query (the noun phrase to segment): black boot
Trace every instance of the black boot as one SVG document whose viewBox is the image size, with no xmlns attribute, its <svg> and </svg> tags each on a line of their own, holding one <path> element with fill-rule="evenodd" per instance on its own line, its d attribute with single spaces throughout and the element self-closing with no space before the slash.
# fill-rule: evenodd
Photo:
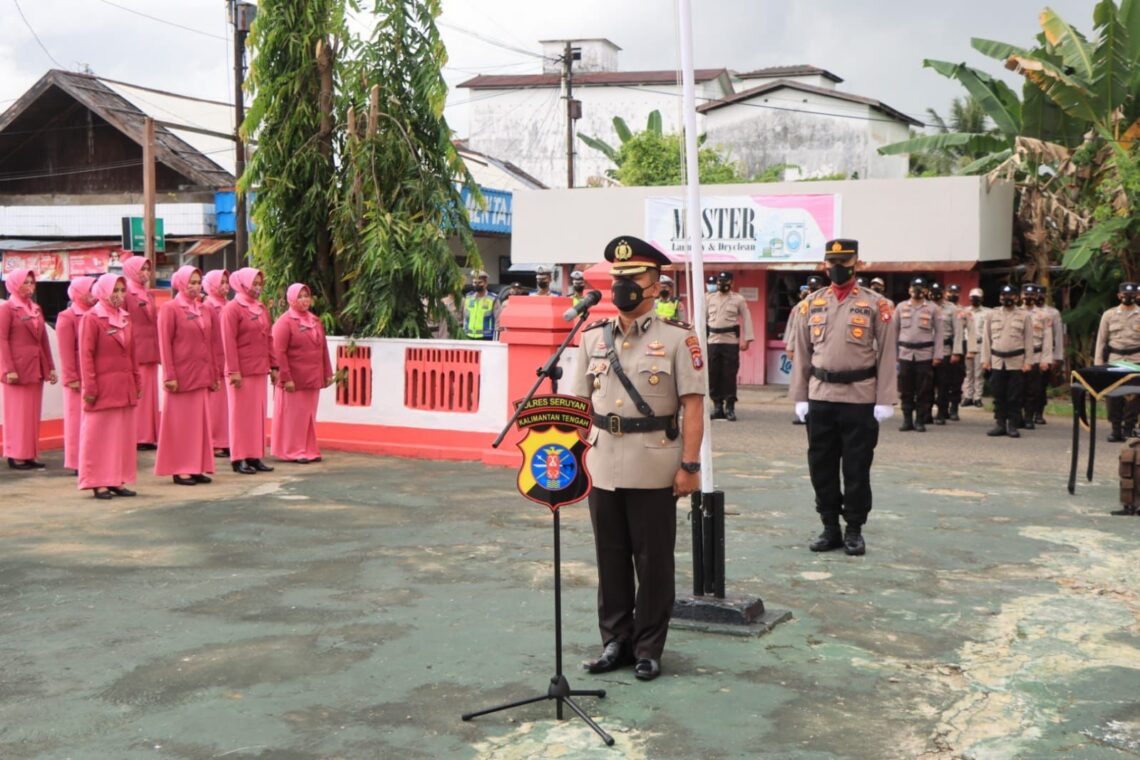
<svg viewBox="0 0 1140 760">
<path fill-rule="evenodd" d="M 930 410 L 926 410 L 921 416 L 921 422 L 924 424 L 933 424 L 933 418 Z M 916 426 L 919 421 L 916 417 Z"/>
<path fill-rule="evenodd" d="M 926 432 L 925 424 L 929 421 L 930 416 L 928 412 L 916 411 L 914 423 L 914 430 L 917 432 Z"/>
<path fill-rule="evenodd" d="M 1042 413 L 1038 412 L 1039 413 L 1035 414 L 1033 420 L 1036 425 L 1046 425 L 1047 423 Z"/>
<path fill-rule="evenodd" d="M 1035 424 L 1031 418 L 1026 418 L 1023 423 L 1022 428 L 1028 430 L 1035 430 Z"/>
<path fill-rule="evenodd" d="M 1107 439 L 1108 442 L 1122 442 L 1126 439 L 1123 434 L 1121 424 L 1117 423 L 1113 423 L 1111 432 Z"/>
<path fill-rule="evenodd" d="M 850 556 L 860 556 L 866 553 L 865 542 L 861 534 L 861 525 L 848 525 L 843 540 L 845 553 Z"/>
<path fill-rule="evenodd" d="M 809 544 L 809 549 L 813 552 L 826 552 L 844 547 L 843 535 L 837 519 L 834 523 L 828 522 L 824 522 L 824 530 L 814 541 Z"/>
<path fill-rule="evenodd" d="M 939 411 L 938 415 L 933 421 L 935 425 L 941 426 L 946 424 L 947 418 L 943 411 Z"/>
<path fill-rule="evenodd" d="M 1109 513 L 1116 516 L 1133 516 L 1137 514 L 1137 510 L 1135 506 L 1128 504 L 1124 504 L 1120 509 L 1114 510 Z"/>
<path fill-rule="evenodd" d="M 725 414 L 725 420 L 735 422 L 737 419 L 734 408 L 735 406 L 735 400 L 728 400 L 726 403 Z"/>
<path fill-rule="evenodd" d="M 1007 435 L 1012 438 L 1019 438 L 1020 434 L 1018 431 L 1018 426 L 1012 421 L 1007 421 L 1006 426 Z"/>
<path fill-rule="evenodd" d="M 709 419 L 725 419 L 724 402 L 722 401 L 716 401 L 714 409 Z"/>
<path fill-rule="evenodd" d="M 959 410 L 959 404 L 956 402 L 951 402 L 950 405 L 949 417 L 947 418 L 951 421 L 960 421 Z"/>
<path fill-rule="evenodd" d="M 911 431 L 915 430 L 913 417 L 914 417 L 913 411 L 907 411 L 903 410 L 903 423 L 899 429 L 902 432 Z"/>
<path fill-rule="evenodd" d="M 994 437 L 1004 436 L 1007 435 L 1007 430 L 1006 425 L 1003 421 L 997 420 L 995 422 L 995 427 L 987 432 L 987 436 Z"/>
</svg>

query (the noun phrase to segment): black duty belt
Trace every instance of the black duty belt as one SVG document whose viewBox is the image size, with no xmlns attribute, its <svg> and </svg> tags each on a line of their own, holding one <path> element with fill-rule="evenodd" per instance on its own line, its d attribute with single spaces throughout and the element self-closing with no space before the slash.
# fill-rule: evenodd
<svg viewBox="0 0 1140 760">
<path fill-rule="evenodd" d="M 899 341 L 899 346 L 914 350 L 918 350 L 932 348 L 934 347 L 934 341 L 926 342 L 911 342 Z"/>
<path fill-rule="evenodd" d="M 1140 347 L 1128 348 L 1127 349 L 1114 347 L 1110 345 L 1106 345 L 1106 350 L 1108 353 L 1112 353 L 1124 356 L 1130 356 L 1140 352 Z"/>
<path fill-rule="evenodd" d="M 829 371 L 816 367 L 812 367 L 812 375 L 821 381 L 829 383 L 848 384 L 872 378 L 877 375 L 877 369 L 874 365 L 868 368 L 844 371 Z"/>
<path fill-rule="evenodd" d="M 595 426 L 614 435 L 622 435 L 628 433 L 638 433 L 660 431 L 671 433 L 670 438 L 676 439 L 678 431 L 674 416 L 664 417 L 644 417 L 634 418 L 624 417 L 614 414 L 603 415 L 593 414 L 592 418 Z"/>
<path fill-rule="evenodd" d="M 1043 349 L 1043 345 L 1038 345 L 1033 348 L 1034 353 L 1040 353 Z"/>
<path fill-rule="evenodd" d="M 992 350 L 991 353 L 1000 358 L 1012 358 L 1025 355 L 1025 349 L 1019 349 L 1012 351 L 1002 351 Z"/>
<path fill-rule="evenodd" d="M 953 339 L 952 337 L 950 338 L 944 339 L 944 346 L 952 346 L 953 344 Z"/>
<path fill-rule="evenodd" d="M 740 329 L 738 325 L 730 327 L 707 327 L 707 332 L 714 334 L 732 334 L 739 336 Z"/>
</svg>

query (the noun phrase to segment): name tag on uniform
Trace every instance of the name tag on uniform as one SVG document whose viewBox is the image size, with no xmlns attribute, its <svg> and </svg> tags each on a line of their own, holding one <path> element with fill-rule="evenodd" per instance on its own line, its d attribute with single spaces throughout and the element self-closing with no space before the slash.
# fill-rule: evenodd
<svg viewBox="0 0 1140 760">
<path fill-rule="evenodd" d="M 189 320 L 197 319 L 199 315 L 198 315 L 191 313 L 186 313 L 185 317 Z"/>
<path fill-rule="evenodd" d="M 301 324 L 299 325 L 298 326 L 300 331 L 303 332 L 308 331 L 315 328 L 313 328 L 307 325 Z"/>
<path fill-rule="evenodd" d="M 118 328 L 109 328 L 107 332 L 108 337 L 109 336 L 113 336 L 119 331 Z"/>
</svg>

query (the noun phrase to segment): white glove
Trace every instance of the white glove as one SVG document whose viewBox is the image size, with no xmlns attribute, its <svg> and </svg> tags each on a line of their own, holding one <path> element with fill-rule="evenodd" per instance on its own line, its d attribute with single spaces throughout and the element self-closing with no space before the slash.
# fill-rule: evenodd
<svg viewBox="0 0 1140 760">
<path fill-rule="evenodd" d="M 894 410 L 892 405 L 886 405 L 876 404 L 874 407 L 873 414 L 876 421 L 880 423 L 888 419 L 893 416 Z"/>
<path fill-rule="evenodd" d="M 808 402 L 795 402 L 794 415 L 802 422 L 806 421 L 806 417 L 808 413 Z"/>
</svg>

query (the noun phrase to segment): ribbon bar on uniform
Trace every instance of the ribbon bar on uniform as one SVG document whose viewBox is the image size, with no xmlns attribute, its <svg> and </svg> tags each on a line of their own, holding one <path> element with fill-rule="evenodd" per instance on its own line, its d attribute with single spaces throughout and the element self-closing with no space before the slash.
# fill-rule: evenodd
<svg viewBox="0 0 1140 760">
<path fill-rule="evenodd" d="M 867 368 L 844 371 L 829 371 L 816 367 L 812 367 L 812 375 L 823 382 L 843 384 L 848 384 L 872 378 L 877 375 L 876 367 L 872 366 Z"/>
</svg>

